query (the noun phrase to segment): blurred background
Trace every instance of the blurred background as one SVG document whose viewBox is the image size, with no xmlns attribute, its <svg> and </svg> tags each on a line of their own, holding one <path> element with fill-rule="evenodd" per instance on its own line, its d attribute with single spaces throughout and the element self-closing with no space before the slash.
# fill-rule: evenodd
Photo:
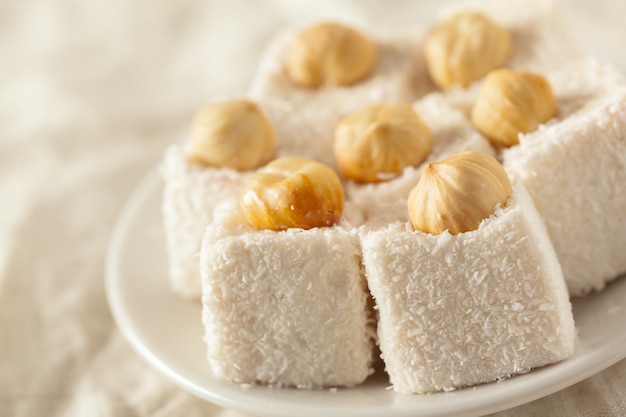
<svg viewBox="0 0 626 417">
<path fill-rule="evenodd" d="M 212 415 L 215 408 L 191 397 L 157 375 L 132 353 L 112 322 L 104 296 L 103 267 L 108 237 L 120 208 L 139 180 L 157 164 L 167 144 L 185 137 L 193 111 L 215 96 L 245 92 L 267 42 L 283 27 L 322 18 L 344 19 L 378 29 L 410 30 L 431 23 L 441 2 L 397 0 L 265 0 L 188 0 L 155 2 L 144 0 L 0 0 L 0 416 L 175 416 Z M 571 31 L 583 49 L 626 70 L 626 54 L 623 49 L 625 7 L 623 1 L 562 0 Z"/>
</svg>

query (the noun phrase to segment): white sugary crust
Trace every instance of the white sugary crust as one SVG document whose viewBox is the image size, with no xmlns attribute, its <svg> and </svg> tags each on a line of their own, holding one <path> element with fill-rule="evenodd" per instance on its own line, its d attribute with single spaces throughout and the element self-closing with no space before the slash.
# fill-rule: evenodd
<svg viewBox="0 0 626 417">
<path fill-rule="evenodd" d="M 257 231 L 242 226 L 237 213 L 231 210 L 230 220 L 210 227 L 204 240 L 201 263 L 203 282 L 203 319 L 208 360 L 214 374 L 238 383 L 262 383 L 274 386 L 295 386 L 301 388 L 319 388 L 333 386 L 352 386 L 362 383 L 373 371 L 372 364 L 375 333 L 374 320 L 368 305 L 369 296 L 361 269 L 361 259 L 358 235 L 341 227 L 323 228 L 279 232 Z"/>
<path fill-rule="evenodd" d="M 574 352 L 575 330 L 571 307 L 559 265 L 543 224 L 523 186 L 514 182 L 514 194 L 508 205 L 483 222 L 478 230 L 453 236 L 447 233 L 437 236 L 414 231 L 405 223 L 396 223 L 384 229 L 363 227 L 361 231 L 364 261 L 369 287 L 375 299 L 379 315 L 378 332 L 382 355 L 395 390 L 410 393 L 423 393 L 446 390 L 497 380 L 565 359 Z"/>
<path fill-rule="evenodd" d="M 626 202 L 623 187 L 626 182 L 626 85 L 620 75 L 610 67 L 590 61 L 586 64 L 568 65 L 551 77 L 558 100 L 560 113 L 558 120 L 534 132 L 520 137 L 520 144 L 503 152 L 504 167 L 525 184 L 544 220 L 562 266 L 571 295 L 583 295 L 591 291 L 603 289 L 606 283 L 626 272 Z"/>
<path fill-rule="evenodd" d="M 206 227 L 213 221 L 213 209 L 221 202 L 233 200 L 238 201 L 240 192 L 249 174 L 226 168 L 209 168 L 186 160 L 182 147 L 173 144 L 166 152 L 161 169 L 161 175 L 164 180 L 164 193 L 162 201 L 162 208 L 169 267 L 169 279 L 172 289 L 178 294 L 186 298 L 199 299 L 201 295 L 199 264 L 199 256 L 201 243 Z"/>
<path fill-rule="evenodd" d="M 297 31 L 289 30 L 277 36 L 264 55 L 250 90 L 250 96 L 260 104 L 274 125 L 279 139 L 283 138 L 277 152 L 279 156 L 295 154 L 309 157 L 335 167 L 336 165 L 332 151 L 335 126 L 345 116 L 366 106 L 386 102 L 411 102 L 435 89 L 427 73 L 423 56 L 418 53 L 424 34 L 384 36 L 368 35 L 377 47 L 377 58 L 375 67 L 366 79 L 351 86 L 327 86 L 316 89 L 298 87 L 289 80 L 284 71 L 285 57 Z"/>
</svg>

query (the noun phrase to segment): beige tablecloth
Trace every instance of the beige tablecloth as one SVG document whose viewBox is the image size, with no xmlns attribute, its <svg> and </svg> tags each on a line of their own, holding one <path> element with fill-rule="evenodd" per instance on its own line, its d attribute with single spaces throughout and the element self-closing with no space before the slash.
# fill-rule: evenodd
<svg viewBox="0 0 626 417">
<path fill-rule="evenodd" d="M 381 1 L 210 1 L 190 0 L 154 2 L 136 0 L 84 1 L 4 0 L 0 3 L 0 417 L 82 416 L 243 416 L 193 397 L 162 377 L 135 355 L 114 324 L 105 299 L 103 268 L 107 241 L 118 212 L 140 178 L 157 163 L 166 144 L 185 135 L 192 111 L 215 95 L 244 91 L 253 73 L 263 46 L 278 29 L 290 22 L 318 17 L 345 16 L 384 28 L 426 24 L 432 17 L 437 2 Z M 626 416 L 626 360 L 595 376 L 546 398 L 497 415 L 502 416 Z M 572 17 L 580 43 L 626 70 L 626 54 L 616 55 L 626 32 L 621 21 L 626 9 L 619 0 L 594 5 L 591 0 L 579 0 L 571 3 Z"/>
</svg>

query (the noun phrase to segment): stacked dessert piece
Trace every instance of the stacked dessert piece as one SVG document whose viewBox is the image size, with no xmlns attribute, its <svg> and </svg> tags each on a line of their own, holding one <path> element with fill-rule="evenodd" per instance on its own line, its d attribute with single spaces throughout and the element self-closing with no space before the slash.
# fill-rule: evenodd
<svg viewBox="0 0 626 417">
<path fill-rule="evenodd" d="M 503 163 L 509 172 L 520 180 L 532 195 L 535 204 L 544 220 L 562 266 L 570 294 L 578 296 L 603 289 L 606 284 L 626 272 L 626 205 L 622 185 L 626 183 L 626 85 L 622 76 L 609 66 L 592 61 L 568 63 L 549 75 L 557 98 L 558 114 L 557 119 L 538 132 L 527 133 L 519 138 L 519 145 L 502 151 Z"/>
<path fill-rule="evenodd" d="M 399 392 L 424 393 L 453 389 L 493 381 L 565 359 L 574 352 L 575 329 L 569 297 L 600 289 L 625 271 L 626 209 L 619 187 L 626 178 L 626 88 L 618 71 L 578 55 L 562 30 L 559 11 L 552 2 L 540 0 L 506 3 L 478 0 L 446 6 L 437 22 L 423 34 L 385 37 L 332 22 L 286 32 L 267 50 L 248 97 L 208 104 L 195 117 L 189 140 L 168 150 L 162 171 L 165 182 L 163 206 L 172 289 L 183 296 L 202 299 L 208 361 L 214 374 L 234 382 L 313 388 L 360 385 L 373 371 L 374 345 L 378 345 L 393 387 Z"/>
</svg>

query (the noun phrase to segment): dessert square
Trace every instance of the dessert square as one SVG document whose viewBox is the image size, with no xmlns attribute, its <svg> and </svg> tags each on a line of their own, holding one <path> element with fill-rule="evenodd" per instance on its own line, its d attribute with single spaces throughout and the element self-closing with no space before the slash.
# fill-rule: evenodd
<svg viewBox="0 0 626 417">
<path fill-rule="evenodd" d="M 186 298 L 199 299 L 202 293 L 199 266 L 199 257 L 201 244 L 206 228 L 213 220 L 213 209 L 222 202 L 231 200 L 238 201 L 240 193 L 249 174 L 232 169 L 208 167 L 198 163 L 191 162 L 185 157 L 183 147 L 173 144 L 166 152 L 161 168 L 161 175 L 164 180 L 164 192 L 162 202 L 164 229 L 169 265 L 169 284 L 176 293 Z"/>
<path fill-rule="evenodd" d="M 410 102 L 436 89 L 428 77 L 423 55 L 419 53 L 424 37 L 422 33 L 390 36 L 380 36 L 364 32 L 375 44 L 377 56 L 375 66 L 367 78 L 349 86 L 324 86 L 317 88 L 299 87 L 290 80 L 285 72 L 285 60 L 297 32 L 293 29 L 279 35 L 269 47 L 263 57 L 250 89 L 250 96 L 260 104 L 275 127 L 277 137 L 289 138 L 279 145 L 278 156 L 284 156 L 296 154 L 322 162 L 332 167 L 336 167 L 332 152 L 334 129 L 341 118 L 355 111 L 372 104 L 401 101 Z"/>
<path fill-rule="evenodd" d="M 482 13 L 496 23 L 509 30 L 512 36 L 512 53 L 503 66 L 519 69 L 542 72 L 559 66 L 564 62 L 579 58 L 581 54 L 571 37 L 565 17 L 566 15 L 559 2 L 554 0 L 512 0 L 504 2 L 499 0 L 463 0 L 445 4 L 438 12 L 439 20 L 445 19 L 461 12 L 473 11 Z"/>
<path fill-rule="evenodd" d="M 459 13 L 470 12 L 480 12 L 493 21 L 508 30 L 512 38 L 510 57 L 504 62 L 503 67 L 540 73 L 541 74 L 556 70 L 568 62 L 584 60 L 584 55 L 573 42 L 563 11 L 556 0 L 516 0 L 504 2 L 497 0 L 462 0 L 444 5 L 439 11 L 438 21 L 447 19 Z M 445 95 L 447 104 L 469 115 L 482 82 L 478 81 L 465 88 L 454 87 L 444 92 L 439 91 L 431 93 L 435 95 Z"/>
<path fill-rule="evenodd" d="M 529 134 L 521 135 L 519 144 L 502 152 L 503 164 L 509 173 L 518 178 L 526 187 L 545 222 L 562 267 L 570 293 L 577 296 L 603 289 L 607 283 L 626 272 L 626 203 L 623 198 L 622 184 L 626 183 L 626 88 L 622 77 L 609 66 L 590 61 L 568 64 L 549 77 L 553 85 L 560 114 L 556 120 Z"/>
<path fill-rule="evenodd" d="M 216 375 L 237 383 L 261 383 L 273 386 L 294 386 L 300 388 L 315 388 L 358 385 L 372 373 L 373 340 L 375 332 L 368 302 L 369 296 L 361 269 L 359 237 L 341 226 L 308 229 L 291 229 L 279 232 L 257 230 L 247 225 L 236 207 L 224 205 L 218 211 L 224 216 L 207 230 L 201 254 L 203 320 L 208 362 Z"/>
<path fill-rule="evenodd" d="M 474 231 L 451 235 L 447 231 L 440 235 L 433 235 L 413 230 L 409 223 L 395 223 L 384 229 L 362 229 L 362 249 L 367 280 L 379 313 L 378 332 L 380 349 L 394 390 L 407 393 L 425 393 L 449 390 L 497 380 L 565 359 L 574 352 L 575 330 L 571 307 L 561 269 L 543 223 L 521 183 L 517 182 L 513 184 L 513 194 L 506 207 L 499 208 Z"/>
</svg>

